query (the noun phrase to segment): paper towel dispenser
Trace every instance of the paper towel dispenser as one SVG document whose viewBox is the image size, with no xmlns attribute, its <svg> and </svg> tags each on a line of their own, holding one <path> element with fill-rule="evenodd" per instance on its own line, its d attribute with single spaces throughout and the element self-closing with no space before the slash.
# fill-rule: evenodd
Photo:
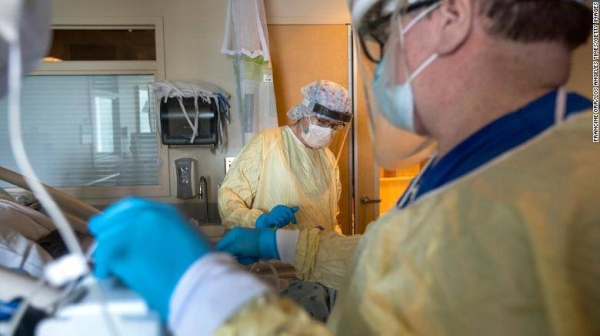
<svg viewBox="0 0 600 336">
<path fill-rule="evenodd" d="M 182 145 L 193 146 L 197 145 L 204 146 L 208 145 L 213 146 L 217 144 L 218 140 L 218 114 L 216 105 L 212 100 L 208 101 L 201 99 L 190 97 L 171 97 L 173 98 L 161 99 L 160 105 L 161 138 L 164 145 Z M 196 129 L 195 133 L 193 125 Z"/>
</svg>

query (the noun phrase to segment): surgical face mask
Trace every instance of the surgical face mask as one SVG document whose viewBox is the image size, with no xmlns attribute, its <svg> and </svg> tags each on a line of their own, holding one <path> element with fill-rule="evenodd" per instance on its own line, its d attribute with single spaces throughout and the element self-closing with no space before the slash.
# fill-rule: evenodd
<svg viewBox="0 0 600 336">
<path fill-rule="evenodd" d="M 311 123 L 309 118 L 308 128 L 302 130 L 301 135 L 306 144 L 313 148 L 322 148 L 327 146 L 331 143 L 333 135 L 333 129 L 326 127 L 322 127 Z"/>
<path fill-rule="evenodd" d="M 437 146 L 434 139 L 414 133 L 414 112 L 415 107 L 412 88 L 412 80 L 432 62 L 438 55 L 432 56 L 420 65 L 411 75 L 406 64 L 404 36 L 416 24 L 424 17 L 440 6 L 440 1 L 415 14 L 406 15 L 402 9 L 414 2 L 410 0 L 399 0 L 395 5 L 385 36 L 385 41 L 379 41 L 379 47 L 383 53 L 383 58 L 378 58 L 379 62 L 370 62 L 371 57 L 366 56 L 365 47 L 361 48 L 358 56 L 361 75 L 363 79 L 367 109 L 368 122 L 374 157 L 379 167 L 391 170 L 401 169 L 414 165 L 431 156 Z M 410 17 L 408 24 L 402 24 L 403 19 Z"/>
<path fill-rule="evenodd" d="M 388 60 L 384 60 L 376 65 L 372 84 L 375 97 L 382 116 L 395 126 L 410 132 L 415 133 L 414 114 L 414 97 L 411 82 L 438 57 L 438 54 L 433 54 L 422 63 L 406 80 L 403 84 L 397 84 L 389 85 L 383 77 L 387 75 L 385 72 L 384 67 Z M 402 30 L 401 35 L 404 36 L 415 24 L 432 11 L 438 7 L 438 4 L 430 7 L 421 13 Z M 394 52 L 391 56 L 395 58 Z"/>
<path fill-rule="evenodd" d="M 375 96 L 382 115 L 393 125 L 416 134 L 414 120 L 414 97 L 411 82 L 416 76 L 436 59 L 439 55 L 435 54 L 427 59 L 408 79 L 404 84 L 389 86 L 383 84 L 381 73 L 383 68 L 380 64 L 376 65 L 374 82 L 372 83 Z"/>
</svg>

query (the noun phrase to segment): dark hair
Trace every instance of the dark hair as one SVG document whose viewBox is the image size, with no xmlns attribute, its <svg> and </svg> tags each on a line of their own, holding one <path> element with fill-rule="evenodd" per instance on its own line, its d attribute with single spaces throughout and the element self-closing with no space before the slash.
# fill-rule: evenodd
<svg viewBox="0 0 600 336">
<path fill-rule="evenodd" d="M 592 12 L 590 8 L 573 0 L 479 0 L 481 13 L 491 20 L 487 30 L 491 35 L 500 36 L 511 40 L 525 42 L 543 42 L 560 41 L 569 49 L 573 49 L 585 43 L 590 34 L 592 26 Z"/>
</svg>

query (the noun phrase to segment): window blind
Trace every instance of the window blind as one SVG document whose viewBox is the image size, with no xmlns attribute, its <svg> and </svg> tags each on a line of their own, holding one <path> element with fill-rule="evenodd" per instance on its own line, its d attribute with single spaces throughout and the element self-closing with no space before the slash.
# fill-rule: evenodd
<svg viewBox="0 0 600 336">
<path fill-rule="evenodd" d="M 147 84 L 154 81 L 154 75 L 62 75 L 58 76 L 29 76 L 23 82 L 21 115 L 24 143 L 30 162 L 42 182 L 54 187 L 109 186 L 142 186 L 159 184 L 158 136 L 151 95 Z M 6 97 L 0 103 L 0 144 L 0 165 L 12 170 L 20 172 L 13 157 L 9 141 Z M 0 187 L 11 187 L 2 181 Z"/>
</svg>

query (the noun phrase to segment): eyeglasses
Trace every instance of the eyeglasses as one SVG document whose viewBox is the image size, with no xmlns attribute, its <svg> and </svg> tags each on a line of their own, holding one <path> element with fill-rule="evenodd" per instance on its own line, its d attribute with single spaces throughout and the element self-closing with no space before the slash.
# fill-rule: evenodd
<svg viewBox="0 0 600 336">
<path fill-rule="evenodd" d="M 337 130 L 341 129 L 346 125 L 343 123 L 339 123 L 333 122 L 329 120 L 322 119 L 315 117 L 314 118 L 316 121 L 316 125 L 323 127 L 332 128 L 330 129 Z"/>
<path fill-rule="evenodd" d="M 382 58 L 385 45 L 389 37 L 389 25 L 393 12 L 384 16 L 379 16 L 378 10 L 374 10 L 365 18 L 365 22 L 359 27 L 358 31 L 359 41 L 362 49 L 366 57 L 373 63 L 379 63 Z M 423 0 L 425 1 L 416 2 L 406 7 L 399 10 L 400 15 L 404 15 L 422 8 L 430 6 L 440 1 L 441 0 Z"/>
</svg>

